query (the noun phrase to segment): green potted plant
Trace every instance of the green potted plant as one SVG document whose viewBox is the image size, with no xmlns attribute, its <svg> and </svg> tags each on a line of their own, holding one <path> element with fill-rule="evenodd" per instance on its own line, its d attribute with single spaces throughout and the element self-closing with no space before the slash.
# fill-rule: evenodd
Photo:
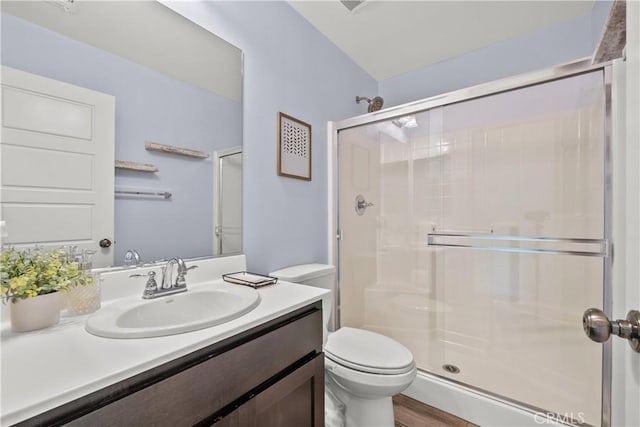
<svg viewBox="0 0 640 427">
<path fill-rule="evenodd" d="M 26 250 L 20 250 L 11 248 L 0 252 L 0 275 L 1 297 L 4 303 L 9 303 L 12 331 L 23 332 L 44 328 L 58 323 L 60 314 L 61 302 L 61 292 L 73 286 L 80 286 L 93 283 L 93 276 L 81 269 L 76 261 L 62 248 L 44 252 L 38 249 Z"/>
</svg>

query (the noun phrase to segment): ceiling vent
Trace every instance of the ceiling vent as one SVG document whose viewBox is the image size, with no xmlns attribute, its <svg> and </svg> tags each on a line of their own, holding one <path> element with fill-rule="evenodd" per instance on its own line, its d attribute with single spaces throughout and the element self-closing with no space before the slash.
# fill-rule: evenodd
<svg viewBox="0 0 640 427">
<path fill-rule="evenodd" d="M 341 2 L 348 10 L 352 12 L 357 8 L 363 4 L 366 0 L 340 0 Z"/>
</svg>

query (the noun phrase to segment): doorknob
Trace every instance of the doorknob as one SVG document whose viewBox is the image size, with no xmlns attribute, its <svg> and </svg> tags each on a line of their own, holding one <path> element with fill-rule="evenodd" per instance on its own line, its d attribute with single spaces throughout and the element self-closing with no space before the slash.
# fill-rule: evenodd
<svg viewBox="0 0 640 427">
<path fill-rule="evenodd" d="M 106 248 L 110 247 L 112 243 L 109 239 L 105 238 L 99 241 L 99 246 L 102 248 Z"/>
<path fill-rule="evenodd" d="M 601 343 L 607 341 L 611 334 L 616 335 L 629 340 L 629 344 L 633 350 L 640 353 L 640 311 L 632 310 L 628 312 L 626 320 L 620 320 L 610 321 L 604 312 L 595 308 L 590 308 L 583 313 L 583 328 L 586 334 L 591 340 Z"/>
</svg>

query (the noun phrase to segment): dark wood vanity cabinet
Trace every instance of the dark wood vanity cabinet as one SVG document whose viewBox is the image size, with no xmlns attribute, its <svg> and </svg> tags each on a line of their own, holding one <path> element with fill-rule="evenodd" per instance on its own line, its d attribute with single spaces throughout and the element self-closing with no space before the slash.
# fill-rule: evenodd
<svg viewBox="0 0 640 427">
<path fill-rule="evenodd" d="M 145 372 L 25 421 L 18 425 L 121 426 L 203 426 L 230 427 L 234 426 L 287 427 L 324 426 L 324 360 L 322 350 L 322 304 L 318 302 Z"/>
<path fill-rule="evenodd" d="M 293 372 L 262 391 L 230 414 L 214 422 L 214 427 L 238 427 L 242 426 L 271 427 L 287 427 L 324 426 L 324 387 L 323 382 L 324 368 L 323 355 L 320 354 Z"/>
</svg>

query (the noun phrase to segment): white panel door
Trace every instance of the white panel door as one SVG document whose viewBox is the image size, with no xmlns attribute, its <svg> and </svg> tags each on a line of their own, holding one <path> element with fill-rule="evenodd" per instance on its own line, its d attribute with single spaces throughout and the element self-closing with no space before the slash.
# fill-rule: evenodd
<svg viewBox="0 0 640 427">
<path fill-rule="evenodd" d="M 618 91 L 614 92 L 612 105 L 622 110 L 626 119 L 615 128 L 622 136 L 621 140 L 614 139 L 615 147 L 619 148 L 614 159 L 624 171 L 613 177 L 614 199 L 614 206 L 619 207 L 618 228 L 617 242 L 614 255 L 614 273 L 612 314 L 615 319 L 624 319 L 629 310 L 640 310 L 640 124 L 638 119 L 640 115 L 640 1 L 627 2 L 627 32 L 626 61 L 614 63 L 614 78 L 618 85 Z M 640 354 L 632 351 L 626 341 L 613 336 L 612 375 L 612 427 L 640 426 Z M 620 267 L 615 271 L 616 259 Z"/>
<path fill-rule="evenodd" d="M 2 123 L 0 146 L 0 217 L 6 224 L 7 234 L 2 243 L 18 247 L 39 244 L 48 248 L 63 245 L 75 245 L 83 249 L 97 250 L 93 267 L 113 265 L 113 247 L 100 247 L 99 242 L 104 239 L 113 242 L 114 228 L 114 157 L 115 97 L 7 67 L 2 67 L 2 91 L 1 95 Z"/>
</svg>

